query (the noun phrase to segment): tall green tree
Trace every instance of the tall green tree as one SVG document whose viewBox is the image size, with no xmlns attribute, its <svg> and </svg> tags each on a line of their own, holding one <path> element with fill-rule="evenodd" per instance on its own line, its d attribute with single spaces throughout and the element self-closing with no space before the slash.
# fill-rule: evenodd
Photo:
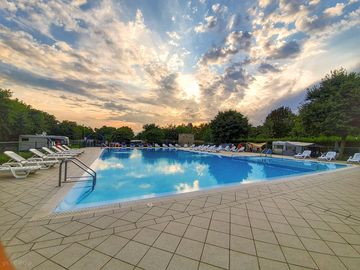
<svg viewBox="0 0 360 270">
<path fill-rule="evenodd" d="M 317 85 L 309 89 L 308 88 L 305 104 L 301 107 L 300 112 L 301 117 L 306 133 L 310 135 L 336 135 L 341 137 L 339 154 L 341 158 L 343 154 L 347 136 L 353 134 L 358 134 L 360 129 L 360 74 L 353 72 L 349 73 L 344 69 L 340 69 L 331 72 Z"/>
<path fill-rule="evenodd" d="M 127 126 L 122 126 L 124 127 L 117 128 L 112 134 L 112 141 L 117 142 L 127 142 L 134 138 L 134 133 L 132 129 L 131 128 Z"/>
<path fill-rule="evenodd" d="M 138 138 L 145 140 L 150 143 L 162 143 L 165 137 L 164 131 L 158 126 L 156 124 L 152 123 L 153 124 L 145 124 L 143 127 L 143 131 L 138 134 Z"/>
<path fill-rule="evenodd" d="M 268 137 L 276 138 L 280 138 L 285 137 L 290 135 L 290 133 L 294 127 L 294 121 L 296 116 L 291 110 L 289 107 L 284 107 L 284 106 L 273 110 L 269 113 L 265 120 L 263 127 L 264 131 Z"/>
<path fill-rule="evenodd" d="M 250 127 L 247 117 L 238 112 L 234 110 L 227 110 L 229 111 L 219 112 L 217 115 L 210 123 L 211 130 L 212 136 L 215 142 L 218 143 L 230 142 L 237 139 L 242 138 L 246 138 L 248 135 Z"/>
</svg>

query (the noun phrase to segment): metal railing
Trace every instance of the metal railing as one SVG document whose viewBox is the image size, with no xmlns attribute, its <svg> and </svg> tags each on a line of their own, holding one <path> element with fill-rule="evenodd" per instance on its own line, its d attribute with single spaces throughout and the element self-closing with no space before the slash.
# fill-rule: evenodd
<svg viewBox="0 0 360 270">
<path fill-rule="evenodd" d="M 80 160 L 74 157 L 68 157 L 70 158 L 63 159 L 60 164 L 59 169 L 59 174 L 58 185 L 60 188 L 62 183 L 71 182 L 78 182 L 76 181 L 70 181 L 67 179 L 75 178 L 80 179 L 85 177 L 82 176 L 76 176 L 68 177 L 68 163 L 70 162 L 85 172 L 91 177 L 92 177 L 92 189 L 93 191 L 96 185 L 96 180 L 97 176 L 96 172 Z M 64 181 L 62 181 L 63 169 L 63 165 L 64 167 Z"/>
</svg>

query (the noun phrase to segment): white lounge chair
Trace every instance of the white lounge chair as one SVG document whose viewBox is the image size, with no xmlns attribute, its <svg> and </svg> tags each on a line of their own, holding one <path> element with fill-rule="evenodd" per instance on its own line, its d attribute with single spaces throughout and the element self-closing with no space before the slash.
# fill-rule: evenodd
<svg viewBox="0 0 360 270">
<path fill-rule="evenodd" d="M 165 148 L 169 148 L 169 146 L 165 144 L 162 144 L 162 147 Z"/>
<path fill-rule="evenodd" d="M 59 148 L 56 146 L 52 146 L 52 149 L 56 152 L 54 153 L 66 155 L 76 156 L 80 155 L 80 153 L 76 153 L 64 151 Z"/>
<path fill-rule="evenodd" d="M 245 151 L 245 147 L 244 146 L 240 147 L 237 151 L 238 152 L 244 152 Z"/>
<path fill-rule="evenodd" d="M 65 154 L 64 154 L 57 152 L 56 153 L 52 151 L 48 148 L 46 147 L 42 147 L 43 150 L 47 153 L 52 156 L 59 157 L 65 157 L 70 158 L 68 157 L 72 157 L 75 155 Z"/>
<path fill-rule="evenodd" d="M 331 151 L 327 152 L 328 153 L 321 155 L 319 158 L 318 156 L 318 160 L 325 160 L 327 161 L 336 160 L 336 152 L 332 151 Z"/>
<path fill-rule="evenodd" d="M 7 164 L 4 164 L 0 165 L 0 172 L 3 172 L 12 173 L 13 176 L 18 179 L 26 178 L 30 173 L 33 173 L 41 169 L 41 166 L 19 166 Z"/>
<path fill-rule="evenodd" d="M 155 147 L 158 148 L 160 148 L 160 145 L 156 143 L 155 142 Z"/>
<path fill-rule="evenodd" d="M 43 169 L 48 169 L 52 167 L 58 163 L 57 161 L 52 160 L 44 160 L 41 158 L 32 158 L 26 159 L 12 151 L 5 151 L 4 154 L 8 156 L 10 158 L 9 162 L 8 162 L 4 164 L 8 164 L 16 162 L 20 164 L 22 166 L 40 166 L 42 170 Z"/>
<path fill-rule="evenodd" d="M 296 158 L 304 158 L 302 159 L 310 158 L 311 152 L 311 150 L 307 150 L 303 151 L 303 153 L 299 153 L 293 156 Z"/>
<path fill-rule="evenodd" d="M 65 150 L 72 152 L 74 152 L 83 153 L 84 151 L 85 150 L 79 149 L 73 149 L 69 147 L 66 145 L 62 145 L 61 147 Z"/>
<path fill-rule="evenodd" d="M 57 149 L 58 148 L 64 152 L 70 153 L 74 153 L 79 154 L 79 155 L 83 153 L 84 151 L 80 149 L 68 149 L 63 146 L 59 145 L 56 145 Z"/>
<path fill-rule="evenodd" d="M 44 160 L 52 160 L 58 162 L 59 162 L 64 159 L 68 157 L 64 156 L 54 155 L 47 155 L 40 151 L 36 149 L 29 149 L 30 152 L 34 154 L 33 158 L 34 157 L 38 157 L 43 159 Z"/>
<path fill-rule="evenodd" d="M 352 157 L 351 155 L 347 161 L 349 163 L 360 163 L 360 153 L 355 153 Z"/>
</svg>

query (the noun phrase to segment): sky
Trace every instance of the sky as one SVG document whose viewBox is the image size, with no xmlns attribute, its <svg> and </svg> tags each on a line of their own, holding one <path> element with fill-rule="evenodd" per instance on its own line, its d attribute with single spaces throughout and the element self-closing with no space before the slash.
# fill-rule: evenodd
<svg viewBox="0 0 360 270">
<path fill-rule="evenodd" d="M 295 110 L 303 101 L 308 87 L 318 82 L 332 70 L 344 67 L 349 71 L 360 70 L 360 0 L 335 1 L 331 0 L 230 0 L 226 1 L 194 0 L 134 0 L 20 1 L 0 0 L 0 87 L 12 90 L 15 97 L 38 109 L 54 114 L 59 120 L 70 120 L 93 127 L 127 125 L 139 132 L 145 123 L 156 123 L 160 125 L 187 123 L 197 124 L 211 120 L 219 111 L 234 109 L 246 115 L 252 125 L 260 125 L 271 110 L 284 105 Z"/>
</svg>

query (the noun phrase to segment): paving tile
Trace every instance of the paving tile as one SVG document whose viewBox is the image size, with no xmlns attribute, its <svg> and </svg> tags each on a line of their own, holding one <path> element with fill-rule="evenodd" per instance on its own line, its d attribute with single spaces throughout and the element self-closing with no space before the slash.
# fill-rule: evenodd
<svg viewBox="0 0 360 270">
<path fill-rule="evenodd" d="M 246 253 L 252 255 L 256 255 L 255 247 L 254 242 L 253 240 L 241 237 L 233 236 L 231 236 L 230 239 L 230 249 L 241 252 Z"/>
<path fill-rule="evenodd" d="M 346 241 L 336 232 L 326 230 L 316 229 L 316 233 L 324 240 L 329 241 L 342 243 L 346 243 Z"/>
<path fill-rule="evenodd" d="M 212 219 L 210 224 L 210 228 L 211 230 L 225 233 L 229 233 L 230 229 L 230 223 L 216 220 Z"/>
<path fill-rule="evenodd" d="M 141 243 L 149 245 L 152 245 L 160 234 L 160 232 L 158 231 L 146 228 L 144 228 L 132 239 L 134 240 Z"/>
<path fill-rule="evenodd" d="M 329 254 L 332 255 L 334 254 L 324 241 L 315 239 L 300 237 L 300 239 L 304 246 L 308 251 L 312 251 Z"/>
<path fill-rule="evenodd" d="M 349 270 L 356 270 L 360 269 L 360 257 L 355 258 L 341 257 L 340 258 L 341 260 Z"/>
<path fill-rule="evenodd" d="M 165 270 L 172 256 L 172 254 L 168 252 L 151 247 L 149 250 L 139 263 L 138 266 L 147 270 Z"/>
<path fill-rule="evenodd" d="M 121 260 L 134 265 L 137 265 L 141 258 L 143 257 L 150 247 L 146 245 L 132 241 L 130 241 L 119 253 L 115 255 L 115 257 Z"/>
<path fill-rule="evenodd" d="M 285 246 L 290 247 L 301 249 L 305 249 L 305 248 L 299 238 L 296 236 L 285 234 L 280 233 L 276 233 L 276 236 L 278 241 L 281 246 Z"/>
<path fill-rule="evenodd" d="M 42 255 L 47 258 L 50 258 L 57 254 L 63 250 L 71 245 L 72 244 L 65 244 L 67 245 L 62 245 L 58 246 L 50 247 L 39 249 L 36 250 L 36 252 Z"/>
<path fill-rule="evenodd" d="M 340 234 L 348 243 L 356 245 L 360 245 L 360 234 L 352 234 L 344 233 L 340 233 Z"/>
<path fill-rule="evenodd" d="M 263 270 L 289 270 L 289 266 L 285 263 L 280 262 L 272 260 L 265 259 L 263 258 L 259 258 L 260 269 Z"/>
<path fill-rule="evenodd" d="M 101 217 L 94 222 L 90 224 L 92 225 L 90 226 L 96 227 L 101 229 L 105 229 L 106 228 L 116 221 L 117 221 L 117 219 L 113 217 L 107 216 L 103 216 Z"/>
<path fill-rule="evenodd" d="M 211 219 L 202 217 L 194 216 L 191 220 L 190 224 L 194 226 L 201 227 L 201 228 L 208 229 L 210 222 L 210 220 Z"/>
<path fill-rule="evenodd" d="M 259 242 L 260 241 L 255 241 L 255 244 L 258 257 L 259 256 L 265 258 L 280 261 L 284 261 L 285 263 L 285 259 L 281 249 L 279 245 L 275 245 L 267 243 Z"/>
<path fill-rule="evenodd" d="M 75 232 L 78 231 L 86 226 L 86 225 L 79 222 L 74 221 L 56 229 L 56 233 L 57 232 L 63 235 L 68 236 L 69 236 Z"/>
<path fill-rule="evenodd" d="M 303 227 L 297 226 L 292 226 L 293 229 L 298 236 L 307 237 L 307 238 L 320 239 L 320 238 L 312 228 Z"/>
<path fill-rule="evenodd" d="M 134 269 L 134 266 L 130 264 L 124 262 L 114 258 L 113 258 L 100 270 L 130 270 Z"/>
<path fill-rule="evenodd" d="M 351 245 L 347 244 L 331 242 L 327 242 L 327 244 L 337 256 L 354 257 L 359 257 L 360 259 L 360 255 Z"/>
<path fill-rule="evenodd" d="M 128 240 L 129 239 L 124 238 L 114 235 L 110 235 L 107 239 L 97 246 L 96 249 L 98 251 L 106 254 L 110 256 L 114 256 L 116 254 L 127 244 Z"/>
<path fill-rule="evenodd" d="M 250 226 L 249 218 L 246 216 L 231 215 L 231 223 L 236 224 L 242 225 L 245 226 Z"/>
<path fill-rule="evenodd" d="M 253 238 L 253 236 L 252 231 L 250 226 L 246 226 L 237 224 L 231 223 L 230 228 L 230 233 L 233 235 L 239 236 L 247 238 Z"/>
<path fill-rule="evenodd" d="M 176 249 L 181 239 L 180 237 L 170 234 L 166 233 L 162 233 L 157 239 L 154 244 L 154 247 L 165 250 L 170 252 L 174 252 Z"/>
<path fill-rule="evenodd" d="M 73 265 L 68 269 L 73 270 L 78 270 L 87 269 L 98 270 L 102 268 L 109 260 L 110 262 L 111 257 L 103 254 L 94 250 L 92 250 Z"/>
<path fill-rule="evenodd" d="M 314 252 L 310 252 L 310 254 L 320 269 L 333 270 L 346 270 L 346 268 L 339 259 L 338 257 L 325 254 L 316 253 Z"/>
<path fill-rule="evenodd" d="M 184 235 L 185 238 L 187 238 L 195 240 L 202 242 L 205 242 L 206 237 L 207 233 L 207 230 L 202 228 L 197 227 L 189 225 Z"/>
<path fill-rule="evenodd" d="M 33 251 L 30 251 L 23 256 L 19 257 L 12 262 L 15 268 L 19 270 L 24 269 L 31 269 L 39 265 L 47 259 L 43 256 Z"/>
<path fill-rule="evenodd" d="M 198 268 L 199 262 L 185 257 L 181 256 L 175 254 L 172 258 L 167 269 L 168 270 L 197 270 Z"/>
<path fill-rule="evenodd" d="M 75 243 L 70 246 L 66 248 L 53 257 L 52 258 L 53 261 L 57 263 L 66 268 L 70 267 L 71 265 L 80 259 L 86 254 L 90 251 L 90 249 L 81 245 L 77 243 Z"/>
<path fill-rule="evenodd" d="M 244 269 L 249 270 L 258 270 L 259 268 L 258 260 L 256 256 L 253 256 L 237 252 L 233 251 L 230 251 L 230 270 L 240 270 Z"/>
<path fill-rule="evenodd" d="M 109 237 L 107 236 L 103 236 L 101 237 L 90 239 L 85 240 L 77 242 L 80 243 L 82 245 L 92 249 L 96 247 L 106 239 Z"/>
<path fill-rule="evenodd" d="M 250 218 L 251 227 L 265 230 L 272 231 L 272 229 L 269 222 L 267 220 L 254 218 Z"/>
<path fill-rule="evenodd" d="M 164 231 L 168 233 L 180 236 L 183 236 L 184 232 L 185 233 L 187 226 L 187 225 L 181 223 L 170 221 L 168 225 L 167 226 Z"/>
<path fill-rule="evenodd" d="M 220 267 L 227 268 L 229 267 L 229 250 L 211 245 L 205 244 L 203 252 L 201 259 L 201 261 Z"/>
<path fill-rule="evenodd" d="M 63 267 L 50 261 L 51 260 L 48 260 L 44 262 L 32 269 L 35 270 L 51 270 L 49 269 L 54 270 L 63 270 L 67 269 Z"/>
<path fill-rule="evenodd" d="M 217 266 L 210 265 L 206 263 L 200 262 L 199 266 L 199 270 L 223 270 L 223 268 L 215 267 Z"/>
<path fill-rule="evenodd" d="M 293 264 L 310 268 L 314 268 L 316 269 L 317 267 L 312 258 L 308 252 L 304 250 L 297 249 L 285 247 L 282 247 L 282 250 L 286 259 L 289 264 Z"/>
<path fill-rule="evenodd" d="M 199 242 L 184 238 L 182 238 L 180 243 L 176 251 L 177 254 L 187 257 L 197 260 L 199 260 L 200 259 L 204 244 L 203 244 Z"/>
<path fill-rule="evenodd" d="M 214 231 L 209 230 L 207 235 L 206 242 L 208 244 L 210 244 L 225 248 L 229 248 L 229 234 L 224 233 L 220 232 Z"/>
<path fill-rule="evenodd" d="M 254 239 L 256 240 L 265 242 L 274 244 L 278 244 L 278 242 L 274 233 L 273 232 L 259 229 L 253 228 L 252 230 Z"/>
</svg>

